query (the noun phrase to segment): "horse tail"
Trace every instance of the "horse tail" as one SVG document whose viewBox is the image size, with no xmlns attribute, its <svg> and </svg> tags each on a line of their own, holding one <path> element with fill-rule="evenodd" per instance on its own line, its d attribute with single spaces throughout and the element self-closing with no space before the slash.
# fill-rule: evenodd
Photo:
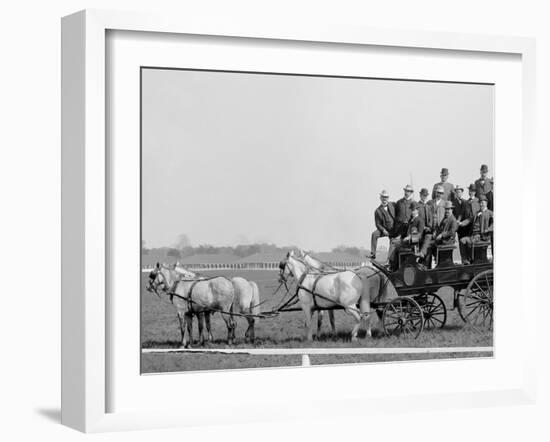
<svg viewBox="0 0 550 442">
<path fill-rule="evenodd" d="M 250 313 L 254 315 L 260 315 L 261 313 L 260 298 L 258 285 L 253 281 L 249 281 L 252 288 L 251 313 L 250 311 Z M 259 318 L 254 318 L 257 319 Z"/>
</svg>

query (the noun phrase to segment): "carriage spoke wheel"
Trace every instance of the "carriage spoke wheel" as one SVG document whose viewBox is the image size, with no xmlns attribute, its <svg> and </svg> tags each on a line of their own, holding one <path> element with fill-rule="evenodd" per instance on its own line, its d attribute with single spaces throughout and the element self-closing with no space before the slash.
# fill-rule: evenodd
<svg viewBox="0 0 550 442">
<path fill-rule="evenodd" d="M 401 335 L 410 338 L 417 338 L 424 326 L 424 320 L 421 306 L 413 299 L 405 296 L 394 299 L 383 308 L 382 321 L 385 333 L 389 336 L 394 335 Z"/>
<path fill-rule="evenodd" d="M 492 328 L 493 324 L 493 270 L 489 269 L 478 274 L 471 280 L 463 294 L 459 298 L 459 311 L 460 315 L 465 322 L 477 328 Z"/>
<path fill-rule="evenodd" d="M 424 328 L 440 328 L 445 325 L 447 317 L 447 310 L 444 302 L 436 293 L 430 293 L 414 298 L 419 304 L 422 307 L 424 319 Z"/>
</svg>

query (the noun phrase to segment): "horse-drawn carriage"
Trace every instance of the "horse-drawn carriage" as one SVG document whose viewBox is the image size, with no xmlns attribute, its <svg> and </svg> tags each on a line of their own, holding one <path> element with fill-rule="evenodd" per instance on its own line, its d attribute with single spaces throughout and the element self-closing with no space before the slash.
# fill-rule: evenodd
<svg viewBox="0 0 550 442">
<path fill-rule="evenodd" d="M 444 327 L 447 319 L 447 305 L 436 292 L 443 287 L 450 287 L 454 292 L 452 309 L 456 308 L 464 321 L 476 327 L 493 327 L 493 263 L 487 256 L 488 242 L 473 243 L 471 264 L 455 264 L 452 256 L 455 245 L 439 245 L 436 250 L 436 267 L 428 268 L 416 262 L 417 258 L 413 249 L 401 247 L 398 253 L 398 267 L 394 272 L 372 259 L 371 265 L 349 270 L 329 266 L 302 251 L 290 251 L 280 265 L 279 288 L 273 293 L 273 297 L 283 284 L 287 289 L 277 306 L 268 311 L 260 312 L 260 302 L 258 293 L 248 281 L 238 277 L 230 279 L 224 276 L 206 277 L 178 268 L 171 269 L 157 265 L 150 275 L 147 290 L 168 295 L 173 303 L 177 304 L 184 345 L 189 344 L 185 337 L 184 321 L 190 336 L 192 315 L 196 313 L 221 313 L 228 328 L 228 343 L 232 342 L 234 335 L 233 315 L 245 317 L 250 323 L 246 335 L 254 338 L 254 318 L 272 318 L 284 312 L 302 310 L 306 315 L 306 338 L 312 340 L 312 324 L 311 317 L 313 313 L 328 310 L 334 331 L 334 310 L 343 309 L 355 319 L 356 323 L 351 332 L 351 339 L 356 340 L 359 326 L 365 319 L 367 326 L 367 334 L 370 335 L 370 313 L 375 311 L 381 319 L 385 333 L 389 335 L 403 335 L 415 338 L 426 328 Z M 288 276 L 293 277 L 296 286 L 294 291 L 286 285 Z M 389 297 L 387 288 L 391 283 L 398 296 Z M 211 286 L 218 280 L 227 286 L 227 290 Z M 202 337 L 202 328 L 199 316 L 199 333 Z M 216 296 L 227 301 L 225 306 Z M 201 283 L 200 289 L 192 290 Z"/>
<path fill-rule="evenodd" d="M 493 262 L 488 259 L 487 252 L 490 242 L 477 242 L 472 245 L 472 257 L 471 264 L 456 264 L 453 260 L 454 244 L 437 246 L 435 268 L 428 268 L 415 262 L 417 258 L 412 248 L 401 248 L 398 253 L 398 268 L 393 272 L 372 259 L 371 264 L 385 275 L 394 287 L 398 296 L 389 302 L 374 304 L 381 317 L 386 334 L 405 334 L 416 338 L 424 328 L 443 327 L 447 319 L 447 308 L 444 302 L 436 292 L 443 287 L 450 287 L 454 292 L 452 309 L 457 309 L 463 321 L 477 328 L 490 328 L 493 324 Z"/>
</svg>

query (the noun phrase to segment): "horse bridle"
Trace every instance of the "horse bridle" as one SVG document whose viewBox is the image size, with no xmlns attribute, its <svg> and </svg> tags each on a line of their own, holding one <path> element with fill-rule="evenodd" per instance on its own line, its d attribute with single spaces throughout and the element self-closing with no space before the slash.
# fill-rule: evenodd
<svg viewBox="0 0 550 442">
<path fill-rule="evenodd" d="M 170 292 L 170 288 L 169 288 L 165 277 L 160 270 L 161 269 L 155 268 L 149 275 L 149 280 L 145 290 L 155 293 L 160 299 L 159 287 L 163 286 L 162 287 L 162 291 L 166 294 Z M 162 281 L 157 281 L 160 275 Z"/>
</svg>

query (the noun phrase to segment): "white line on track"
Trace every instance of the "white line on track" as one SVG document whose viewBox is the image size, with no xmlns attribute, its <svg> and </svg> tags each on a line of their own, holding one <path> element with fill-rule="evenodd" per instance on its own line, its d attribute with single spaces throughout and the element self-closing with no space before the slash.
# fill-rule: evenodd
<svg viewBox="0 0 550 442">
<path fill-rule="evenodd" d="M 142 353 L 146 354 L 151 353 L 207 353 L 230 354 L 265 355 L 302 355 L 306 354 L 310 355 L 317 354 L 327 355 L 348 354 L 421 354 L 444 353 L 470 353 L 493 352 L 493 346 L 487 347 L 453 347 L 393 348 L 298 348 L 280 349 L 274 348 L 228 349 L 166 348 L 148 348 L 142 349 Z"/>
</svg>

